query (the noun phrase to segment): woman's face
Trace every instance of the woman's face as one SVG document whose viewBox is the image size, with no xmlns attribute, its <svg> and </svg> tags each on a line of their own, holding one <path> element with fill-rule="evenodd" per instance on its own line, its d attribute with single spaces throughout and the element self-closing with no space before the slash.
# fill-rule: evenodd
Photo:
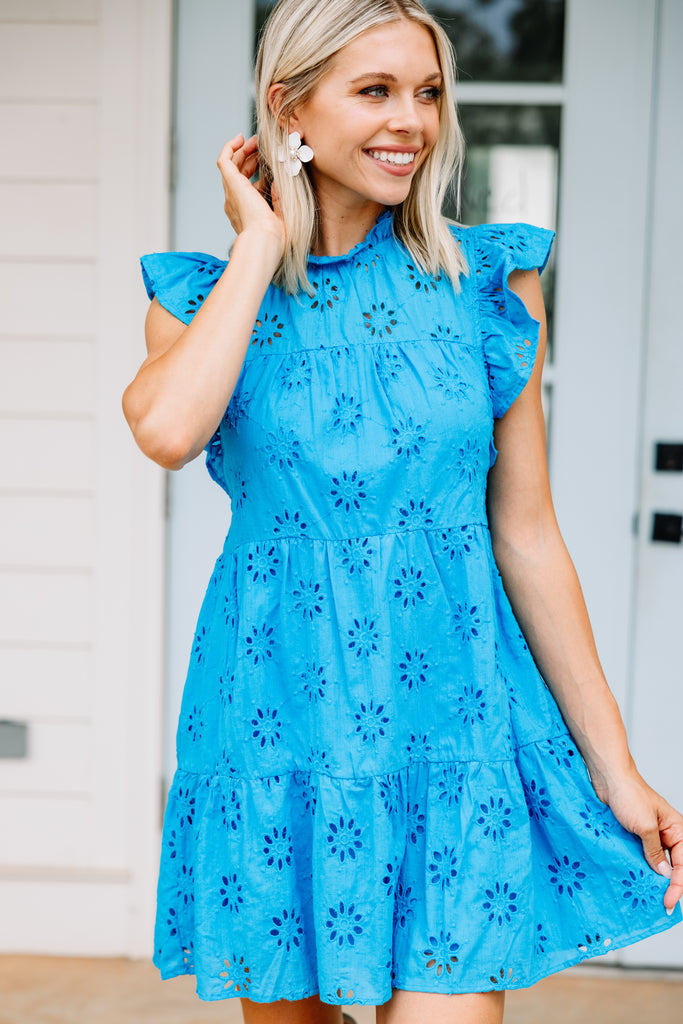
<svg viewBox="0 0 683 1024">
<path fill-rule="evenodd" d="M 438 100 L 443 80 L 432 35 L 425 27 L 413 21 L 400 20 L 367 31 L 343 48 L 336 56 L 332 67 L 307 101 L 296 110 L 290 124 L 314 151 L 313 161 L 308 165 L 322 210 L 330 203 L 353 211 L 369 203 L 392 206 L 405 201 L 417 168 L 424 162 L 437 139 L 439 128 Z"/>
</svg>

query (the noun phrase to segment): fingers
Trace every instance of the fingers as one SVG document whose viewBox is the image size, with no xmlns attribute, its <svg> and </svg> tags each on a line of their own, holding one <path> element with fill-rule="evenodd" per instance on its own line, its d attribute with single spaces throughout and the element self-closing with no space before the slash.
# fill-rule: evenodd
<svg viewBox="0 0 683 1024">
<path fill-rule="evenodd" d="M 664 904 L 668 913 L 672 913 L 674 908 L 683 895 L 683 817 L 669 805 L 665 801 L 661 801 L 658 810 L 657 828 L 644 833 L 641 837 L 645 856 L 649 864 L 661 875 L 669 879 L 670 884 L 664 895 Z M 663 851 L 668 849 L 668 855 Z"/>
<path fill-rule="evenodd" d="M 283 235 L 282 218 L 273 217 L 273 210 L 264 199 L 264 185 L 250 181 L 259 170 L 258 140 L 255 135 L 247 139 L 240 133 L 226 142 L 216 162 L 221 174 L 225 197 L 224 211 L 237 235 L 250 226 L 265 228 L 269 234 Z"/>
<path fill-rule="evenodd" d="M 668 913 L 672 913 L 677 903 L 683 896 L 683 816 L 641 780 L 634 786 L 622 787 L 621 791 L 610 795 L 609 804 L 618 820 L 626 828 L 641 839 L 644 856 L 649 866 L 656 872 L 669 880 L 663 902 Z"/>
<path fill-rule="evenodd" d="M 644 855 L 650 867 L 661 874 L 666 873 L 660 869 L 665 862 L 668 868 L 668 861 L 662 845 L 658 828 L 656 826 L 641 833 L 641 838 Z"/>
<path fill-rule="evenodd" d="M 244 137 L 241 133 L 226 142 L 218 157 L 217 164 L 221 169 L 231 162 L 241 170 L 245 161 L 254 157 L 257 153 L 257 138 L 254 134 L 246 142 Z"/>
<path fill-rule="evenodd" d="M 241 172 L 245 177 L 250 178 L 255 174 L 259 166 L 259 158 L 258 153 L 254 153 L 245 158 L 240 168 Z"/>
<path fill-rule="evenodd" d="M 671 840 L 669 851 L 671 865 L 667 862 L 669 874 L 664 871 L 659 872 L 670 878 L 670 885 L 665 894 L 664 901 L 667 910 L 674 908 L 676 904 L 683 896 L 683 828 L 669 830 L 677 834 Z"/>
<path fill-rule="evenodd" d="M 258 141 L 256 135 L 252 135 L 249 139 L 246 140 L 243 147 L 245 155 L 249 155 L 256 152 L 258 147 Z"/>
<path fill-rule="evenodd" d="M 218 167 L 222 169 L 226 165 L 231 162 L 235 151 L 244 145 L 244 137 L 241 133 L 226 142 L 221 151 L 217 160 Z"/>
</svg>

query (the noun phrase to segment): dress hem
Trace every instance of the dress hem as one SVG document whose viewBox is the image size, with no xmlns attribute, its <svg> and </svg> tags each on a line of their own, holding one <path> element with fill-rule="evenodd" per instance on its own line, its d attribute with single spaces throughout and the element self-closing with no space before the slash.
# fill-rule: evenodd
<svg viewBox="0 0 683 1024">
<path fill-rule="evenodd" d="M 412 988 L 410 980 L 393 979 L 388 995 L 383 998 L 374 996 L 353 1002 L 333 1001 L 321 997 L 321 1001 L 328 1005 L 353 1006 L 377 1006 L 389 1001 L 394 990 L 399 990 L 432 994 L 462 994 L 483 993 L 491 991 L 510 991 L 532 987 L 542 979 L 594 958 L 634 944 L 653 935 L 664 932 L 680 923 L 683 919 L 680 903 L 672 916 L 634 934 L 623 934 L 612 942 L 609 949 L 596 949 L 585 952 L 581 951 L 556 964 L 536 972 L 529 977 L 508 979 L 499 985 L 494 983 L 487 988 L 462 988 L 439 985 L 429 989 L 422 981 L 419 988 Z M 273 996 L 267 999 L 259 999 L 253 994 L 232 991 L 213 995 L 202 994 L 197 985 L 196 994 L 203 1002 L 215 1002 L 244 996 L 254 1002 L 263 1004 L 282 1000 L 295 1001 L 321 994 L 319 987 L 313 986 Z M 169 967 L 165 969 L 155 963 L 163 981 L 185 975 L 196 976 L 193 971 Z"/>
</svg>

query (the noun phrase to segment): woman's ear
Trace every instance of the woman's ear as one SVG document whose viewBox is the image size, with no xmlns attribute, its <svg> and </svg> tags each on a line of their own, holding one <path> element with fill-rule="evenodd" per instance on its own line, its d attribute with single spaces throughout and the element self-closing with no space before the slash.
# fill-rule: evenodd
<svg viewBox="0 0 683 1024">
<path fill-rule="evenodd" d="M 267 100 L 269 108 L 273 116 L 277 118 L 280 127 L 284 127 L 286 123 L 286 119 L 278 114 L 282 102 L 284 87 L 283 83 L 274 83 L 269 89 L 267 95 Z"/>
<path fill-rule="evenodd" d="M 287 128 L 288 133 L 295 131 L 301 131 L 301 125 L 295 109 L 288 119 L 278 113 L 282 105 L 283 95 L 285 86 L 281 83 L 274 83 L 268 91 L 267 98 L 269 108 L 273 116 L 277 118 L 279 127 L 283 128 Z"/>
<path fill-rule="evenodd" d="M 300 118 L 298 114 L 298 108 L 291 112 L 289 119 L 288 131 L 291 133 L 297 131 L 303 136 L 303 129 Z"/>
</svg>

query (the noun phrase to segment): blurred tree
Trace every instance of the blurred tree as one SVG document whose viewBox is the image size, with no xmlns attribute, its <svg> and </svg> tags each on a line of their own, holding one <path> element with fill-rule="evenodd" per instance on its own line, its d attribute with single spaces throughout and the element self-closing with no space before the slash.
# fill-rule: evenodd
<svg viewBox="0 0 683 1024">
<path fill-rule="evenodd" d="M 446 31 L 455 49 L 460 80 L 479 81 L 491 78 L 490 70 L 500 63 L 500 52 L 492 34 L 484 25 L 473 19 L 467 11 L 454 11 L 443 4 L 435 3 L 426 3 L 430 11 Z M 484 3 L 492 0 L 477 0 Z M 502 77 L 496 73 L 495 78 Z"/>
<path fill-rule="evenodd" d="M 456 50 L 460 79 L 466 81 L 525 81 L 556 82 L 562 80 L 565 0 L 489 0 L 427 0 L 426 6 L 443 26 Z"/>
<path fill-rule="evenodd" d="M 522 0 L 518 10 L 511 15 L 509 23 L 514 42 L 509 57 L 511 63 L 517 70 L 516 78 L 528 80 L 551 82 L 562 81 L 562 57 L 564 41 L 565 0 Z"/>
</svg>

